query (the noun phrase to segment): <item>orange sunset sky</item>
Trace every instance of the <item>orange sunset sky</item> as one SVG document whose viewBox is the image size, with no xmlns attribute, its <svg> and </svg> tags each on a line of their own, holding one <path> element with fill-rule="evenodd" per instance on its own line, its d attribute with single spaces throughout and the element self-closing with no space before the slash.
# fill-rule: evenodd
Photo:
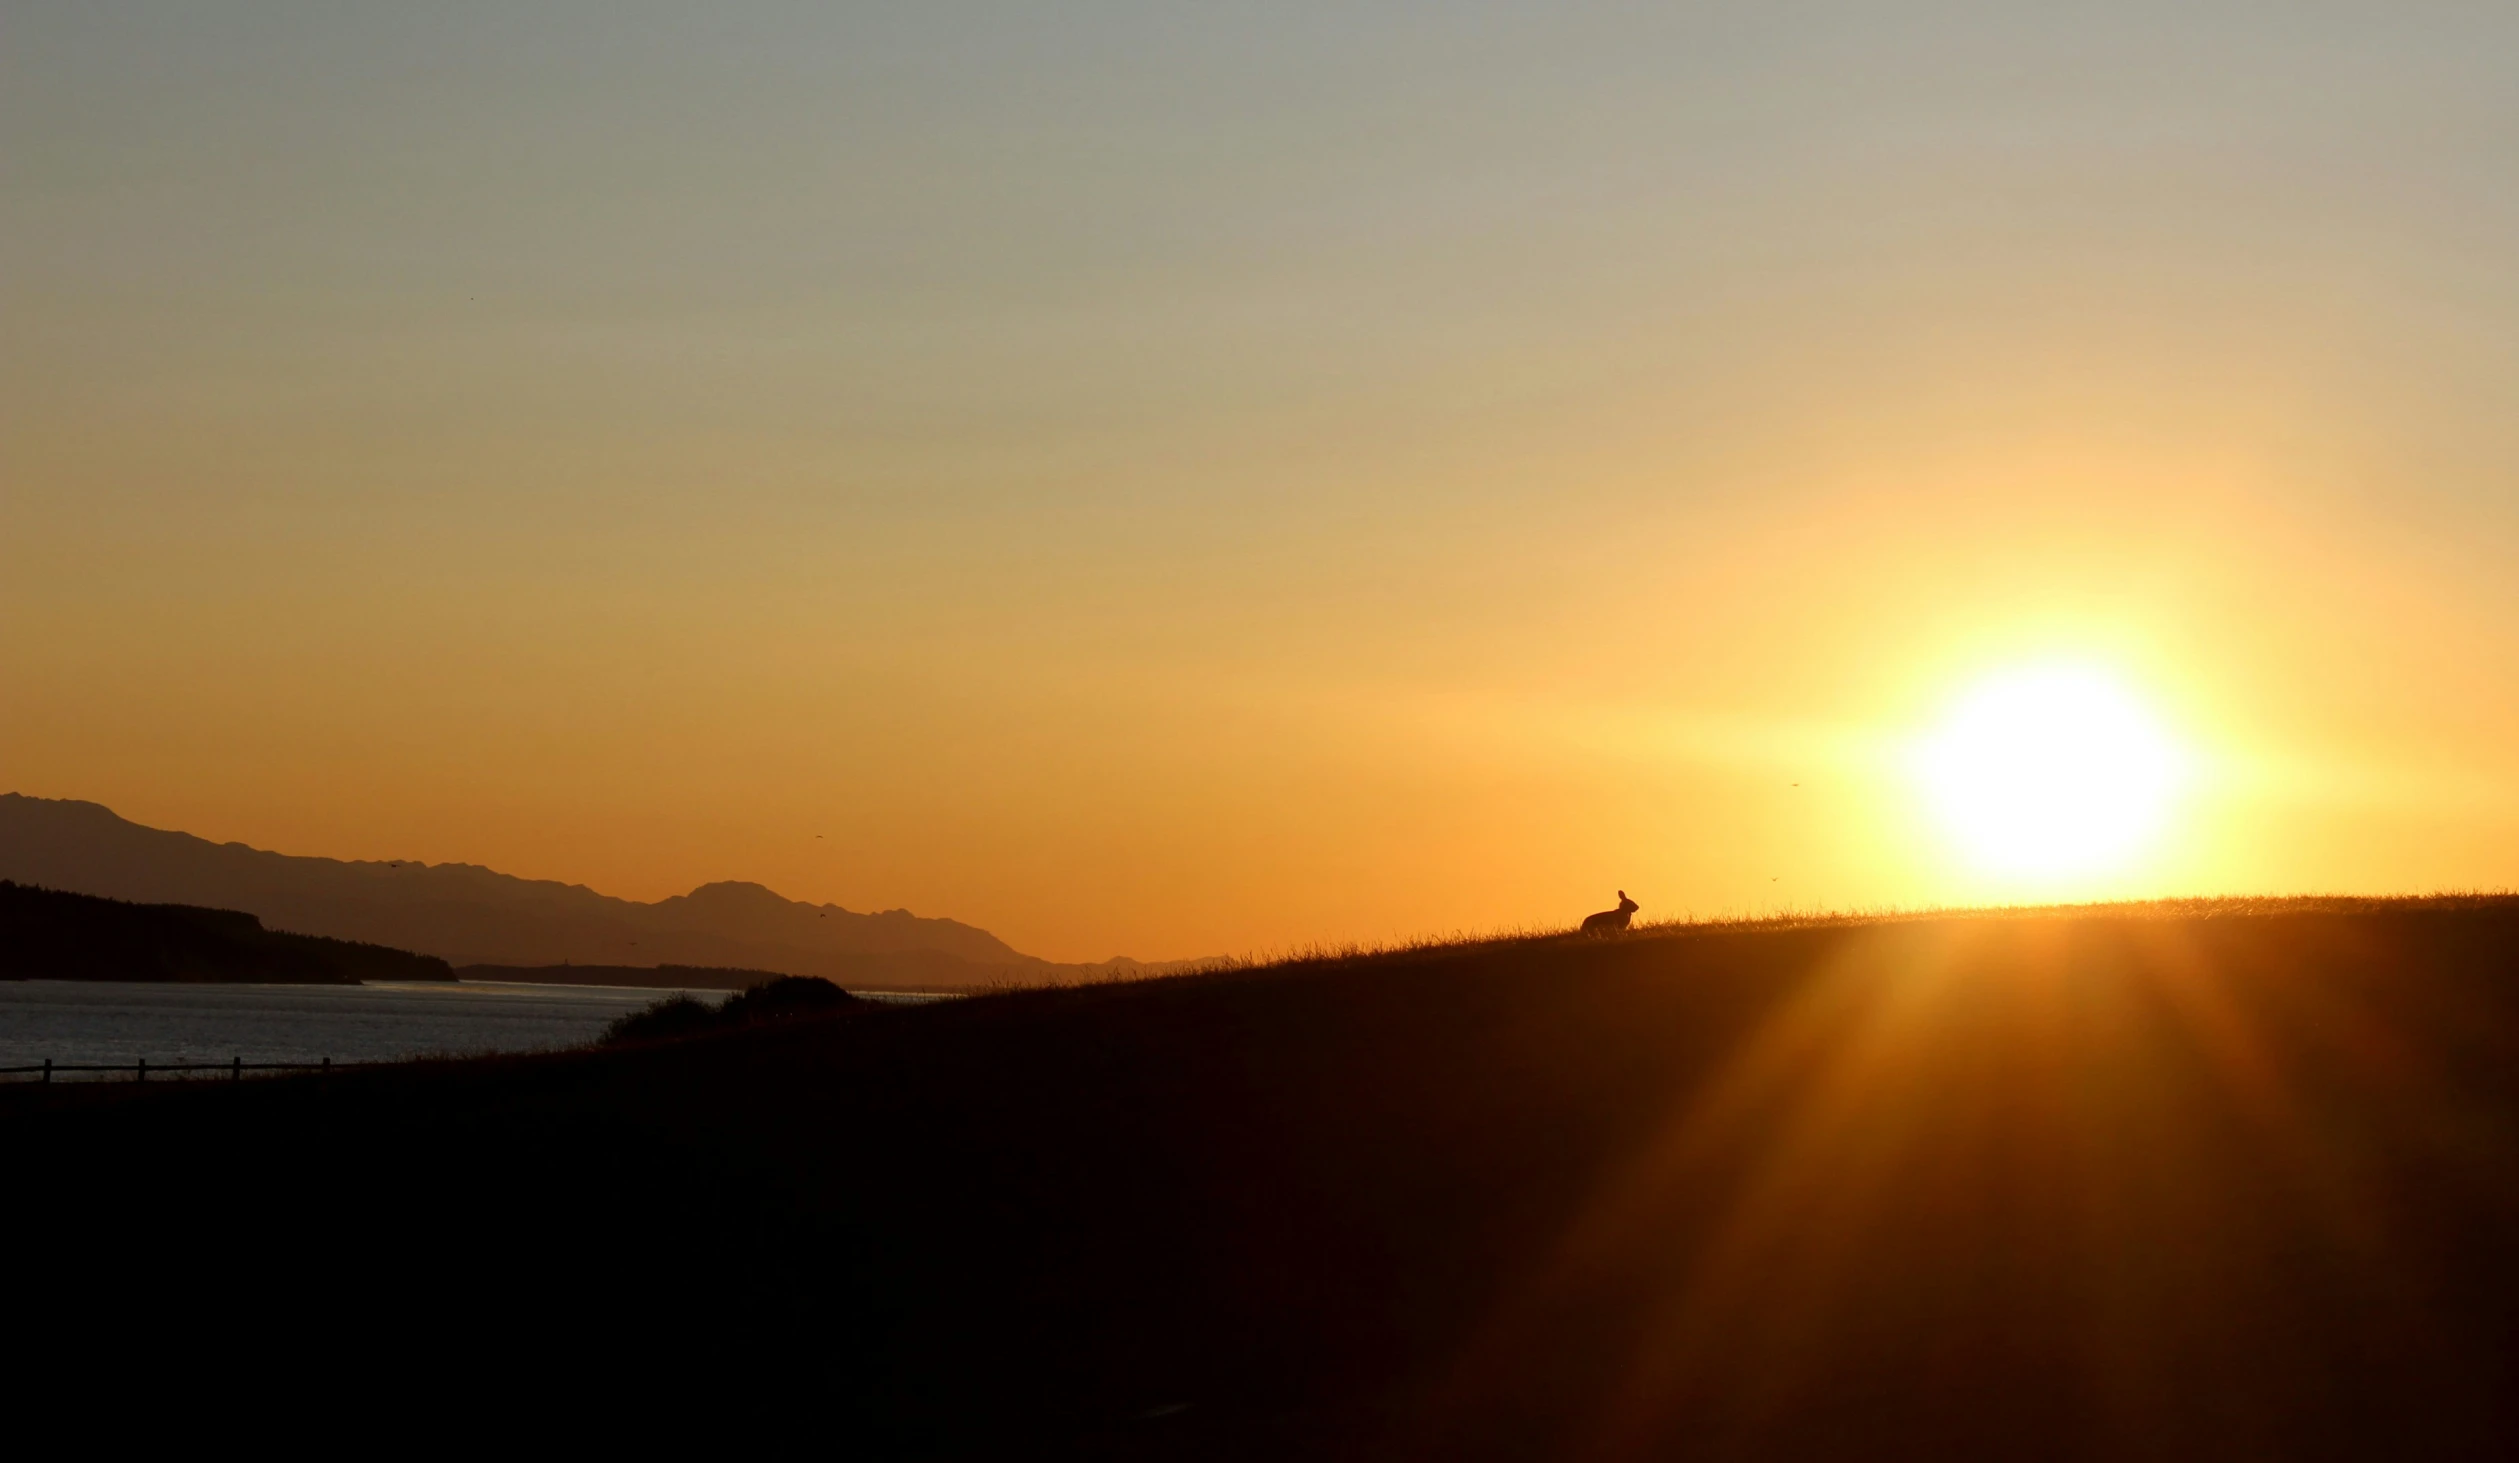
<svg viewBox="0 0 2519 1463">
<path fill-rule="evenodd" d="M 102 801 L 133 820 L 300 854 L 470 862 L 646 899 L 736 877 L 800 898 L 954 916 L 1050 958 L 1174 957 L 1570 920 L 1628 889 L 1650 918 L 1986 900 L 2507 887 L 2519 879 L 2519 8 L 2440 4 L 1096 5 L 341 7 L 13 5 L 0 50 L 0 790 Z M 2180 775 L 2139 848 L 2060 873 L 1973 860 L 1915 768 L 1972 687 L 2053 665 L 2105 679 L 2178 754 Z"/>
</svg>

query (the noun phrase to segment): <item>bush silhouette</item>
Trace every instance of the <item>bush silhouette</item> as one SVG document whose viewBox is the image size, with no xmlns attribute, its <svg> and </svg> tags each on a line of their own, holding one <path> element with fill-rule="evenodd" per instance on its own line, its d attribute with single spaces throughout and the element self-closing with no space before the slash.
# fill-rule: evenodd
<svg viewBox="0 0 2519 1463">
<path fill-rule="evenodd" d="M 830 981 L 815 977 L 784 976 L 743 990 L 726 1001 L 716 1012 L 722 1024 L 737 1025 L 826 1013 L 857 1004 L 857 999 Z"/>
<path fill-rule="evenodd" d="M 783 976 L 746 988 L 715 1007 L 681 992 L 612 1021 L 601 1039 L 604 1045 L 677 1039 L 717 1031 L 838 1011 L 860 1004 L 857 999 L 828 980 L 815 977 Z"/>
</svg>

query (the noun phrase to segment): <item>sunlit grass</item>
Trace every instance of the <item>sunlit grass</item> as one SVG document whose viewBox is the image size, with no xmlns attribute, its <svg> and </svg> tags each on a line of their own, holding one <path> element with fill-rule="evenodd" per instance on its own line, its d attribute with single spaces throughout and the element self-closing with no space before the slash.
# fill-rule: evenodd
<svg viewBox="0 0 2519 1463">
<path fill-rule="evenodd" d="M 2519 902 L 2519 890 L 2473 890 L 2399 896 L 2299 895 L 2250 895 L 2052 903 L 1897 905 L 1739 915 L 1683 916 L 1639 923 L 1625 933 L 1584 937 L 1572 926 L 1512 925 L 1477 931 L 1459 930 L 1375 941 L 1315 942 L 1218 958 L 1158 975 L 1100 977 L 1085 984 L 1109 984 L 1276 970 L 1308 969 L 1554 942 L 1631 943 L 1704 935 L 1972 920 L 2028 921 L 2101 918 L 2135 921 L 2249 918 L 2304 914 L 2357 914 L 2398 910 L 2456 910 Z M 1042 989 L 1037 985 L 1006 989 Z"/>
</svg>

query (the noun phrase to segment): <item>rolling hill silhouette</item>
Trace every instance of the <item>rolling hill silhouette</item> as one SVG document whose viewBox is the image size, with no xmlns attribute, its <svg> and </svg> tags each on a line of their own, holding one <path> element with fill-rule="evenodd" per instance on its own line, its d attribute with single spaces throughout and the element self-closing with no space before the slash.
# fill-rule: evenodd
<svg viewBox="0 0 2519 1463">
<path fill-rule="evenodd" d="M 269 930 L 249 913 L 172 904 L 141 904 L 21 885 L 0 879 L 0 980 L 43 979 L 105 981 L 238 982 L 353 985 L 368 980 L 452 980 L 454 976 L 443 960 L 376 945 Z"/>
<path fill-rule="evenodd" d="M 650 966 L 614 966 L 575 964 L 556 966 L 513 966 L 481 964 L 461 967 L 453 972 L 458 980 L 468 981 L 577 984 L 681 990 L 706 989 L 737 991 L 785 977 L 781 972 L 735 968 L 674 965 Z"/>
<path fill-rule="evenodd" d="M 26 1344 L 43 1365 L 145 1385 L 205 1373 L 402 1388 L 448 1359 L 531 1388 L 439 1388 L 432 1406 L 540 1404 L 582 1427 L 586 1397 L 612 1395 L 622 1426 L 690 1410 L 712 1427 L 778 1426 L 846 1457 L 1627 1460 L 2501 1458 L 2519 1454 L 2519 899 L 2164 907 L 1518 940 L 831 1015 L 588 1052 L 399 1066 L 272 1082 L 0 1088 L 0 1151 L 9 1154 Z"/>
<path fill-rule="evenodd" d="M 818 976 L 848 985 L 948 990 L 1007 984 L 1048 984 L 1091 975 L 1133 974 L 1158 968 L 1123 959 L 1092 965 L 1063 965 L 1018 952 L 985 930 L 949 919 L 919 917 L 898 909 L 869 914 L 788 900 L 755 883 L 718 882 L 652 904 L 610 897 L 578 885 L 520 878 L 473 865 L 298 857 L 137 825 L 94 803 L 34 798 L 0 793 L 0 879 L 136 902 L 198 905 L 249 912 L 275 928 L 414 951 L 458 965 L 655 967 L 668 964 Z M 547 969 L 529 978 L 566 979 L 568 972 Z"/>
</svg>

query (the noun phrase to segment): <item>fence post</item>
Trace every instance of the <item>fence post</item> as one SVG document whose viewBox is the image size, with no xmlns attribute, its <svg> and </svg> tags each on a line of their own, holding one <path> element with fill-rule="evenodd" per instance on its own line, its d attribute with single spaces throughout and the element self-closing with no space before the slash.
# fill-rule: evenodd
<svg viewBox="0 0 2519 1463">
<path fill-rule="evenodd" d="M 241 1074 L 242 1068 L 241 1055 L 232 1056 L 231 1071 L 231 1081 L 241 1081 Z"/>
<path fill-rule="evenodd" d="M 328 1077 L 330 1073 L 331 1063 L 329 1056 L 326 1056 L 321 1059 L 321 1076 Z"/>
<path fill-rule="evenodd" d="M 51 1083 L 52 1078 L 53 1060 L 49 1057 L 44 1060 L 42 1081 L 47 1085 Z"/>
<path fill-rule="evenodd" d="M 147 1068 L 145 1056 L 138 1058 L 135 1081 L 144 1083 L 147 1075 Z"/>
</svg>

